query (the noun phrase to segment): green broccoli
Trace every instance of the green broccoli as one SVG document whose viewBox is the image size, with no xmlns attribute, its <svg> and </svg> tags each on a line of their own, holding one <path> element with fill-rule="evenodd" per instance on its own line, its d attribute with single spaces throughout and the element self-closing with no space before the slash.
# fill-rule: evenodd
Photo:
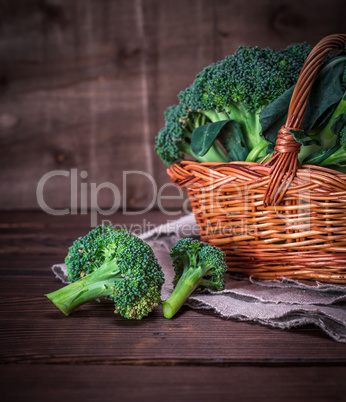
<svg viewBox="0 0 346 402">
<path fill-rule="evenodd" d="M 156 151 L 161 158 L 168 166 L 185 158 L 185 154 L 189 154 L 199 161 L 226 161 L 239 160 L 258 161 L 265 156 L 268 143 L 260 136 L 261 128 L 259 117 L 260 111 L 295 84 L 303 64 L 311 49 L 309 45 L 305 43 L 289 45 L 285 50 L 262 49 L 258 47 L 253 48 L 242 46 L 232 55 L 228 56 L 224 59 L 207 67 L 197 75 L 193 84 L 179 94 L 179 104 L 169 107 L 165 113 L 165 126 L 160 131 L 156 139 Z"/>
<path fill-rule="evenodd" d="M 336 142 L 334 146 L 328 149 L 323 156 L 322 161 L 318 164 L 321 166 L 331 166 L 335 169 L 342 168 L 346 168 L 346 113 L 343 113 L 333 120 L 331 127 L 331 131 L 335 134 L 336 138 Z"/>
<path fill-rule="evenodd" d="M 325 166 L 337 170 L 343 170 L 346 164 L 346 140 L 345 136 L 346 112 L 346 50 L 341 50 L 336 55 L 327 57 L 315 78 L 310 92 L 302 122 L 301 130 L 291 130 L 292 135 L 301 146 L 298 158 L 301 164 Z M 285 124 L 294 86 L 272 102 L 260 112 L 260 122 L 262 129 L 261 136 L 267 140 L 270 145 L 267 149 L 272 150 L 275 144 L 278 130 Z"/>
<path fill-rule="evenodd" d="M 170 254 L 172 258 L 175 275 L 173 281 L 174 289 L 171 295 L 163 304 L 163 313 L 166 318 L 172 318 L 179 310 L 186 300 L 195 289 L 200 288 L 207 288 L 218 291 L 222 290 L 224 286 L 224 279 L 223 275 L 228 269 L 225 260 L 225 253 L 219 248 L 197 240 L 189 238 L 184 238 L 178 240 L 171 250 Z"/>
<path fill-rule="evenodd" d="M 46 295 L 65 315 L 69 315 L 74 309 L 91 300 L 106 297 L 111 299 L 115 305 L 115 313 L 120 313 L 124 318 L 140 319 L 150 313 L 154 307 L 161 303 L 161 290 L 164 279 L 163 273 L 150 246 L 143 241 L 126 230 L 115 228 L 111 226 L 100 225 L 92 230 L 85 236 L 76 240 L 69 250 L 66 260 L 68 276 L 72 283 L 56 291 Z"/>
<path fill-rule="evenodd" d="M 156 150 L 158 154 L 168 166 L 180 159 L 186 154 L 193 156 L 201 162 L 214 161 L 228 162 L 228 158 L 224 150 L 216 144 L 213 144 L 205 155 L 198 157 L 195 155 L 191 148 L 191 139 L 193 131 L 198 127 L 202 127 L 210 121 L 208 117 L 198 112 L 187 112 L 181 104 L 171 106 L 165 111 L 164 115 L 166 124 L 164 128 L 161 129 L 156 139 Z"/>
<path fill-rule="evenodd" d="M 109 225 L 99 225 L 99 226 L 90 231 L 88 234 L 75 240 L 70 248 L 65 260 L 65 264 L 67 268 L 68 281 L 74 282 L 95 271 L 100 267 L 100 261 L 103 262 L 106 256 L 105 253 L 111 252 L 110 258 L 115 255 L 115 250 L 114 245 L 118 243 L 119 234 L 122 232 Z"/>
</svg>

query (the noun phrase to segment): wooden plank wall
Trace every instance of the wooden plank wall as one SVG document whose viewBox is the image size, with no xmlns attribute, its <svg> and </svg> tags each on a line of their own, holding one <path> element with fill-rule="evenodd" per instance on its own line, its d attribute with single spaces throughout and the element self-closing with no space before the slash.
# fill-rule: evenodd
<svg viewBox="0 0 346 402">
<path fill-rule="evenodd" d="M 109 181 L 118 188 L 121 195 L 120 202 L 133 209 L 147 207 L 155 197 L 152 183 L 143 174 L 128 174 L 125 182 L 122 172 L 137 170 L 151 175 L 159 188 L 168 181 L 164 166 L 153 150 L 155 136 L 163 124 L 163 113 L 167 106 L 176 102 L 176 94 L 194 80 L 194 75 L 205 66 L 235 51 L 239 45 L 286 47 L 290 42 L 305 41 L 314 44 L 326 34 L 345 32 L 346 0 L 301 0 L 297 1 L 277 0 L 77 0 L 0 0 L 0 209 L 8 210 L 27 209 L 40 209 L 36 197 L 37 185 L 42 176 L 52 171 L 66 171 L 70 176 L 56 176 L 47 181 L 44 190 L 45 201 L 52 207 L 61 208 L 70 207 L 71 203 L 71 169 L 76 169 L 74 179 L 78 189 L 78 198 L 72 202 L 80 204 L 80 184 L 84 183 L 83 194 L 90 196 L 91 183 L 97 186 Z M 98 206 L 105 207 L 112 205 L 114 200 L 112 191 L 104 189 L 98 193 Z M 181 206 L 181 200 L 166 201 L 165 207 Z M 164 194 L 177 194 L 176 190 L 168 188 Z"/>
</svg>

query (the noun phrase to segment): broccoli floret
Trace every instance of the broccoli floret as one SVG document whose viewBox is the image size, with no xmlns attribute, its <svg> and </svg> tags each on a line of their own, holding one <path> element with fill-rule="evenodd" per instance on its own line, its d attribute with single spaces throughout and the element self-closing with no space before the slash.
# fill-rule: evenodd
<svg viewBox="0 0 346 402">
<path fill-rule="evenodd" d="M 178 160 L 183 159 L 185 154 L 191 155 L 192 156 L 201 162 L 213 160 L 227 162 L 228 160 L 226 153 L 217 145 L 213 145 L 205 156 L 199 157 L 194 154 L 191 148 L 191 136 L 195 128 L 202 126 L 209 122 L 208 118 L 202 114 L 194 112 L 187 112 L 181 104 L 169 106 L 164 115 L 166 124 L 164 128 L 161 129 L 156 139 L 156 151 L 166 165 L 170 166 L 170 165 Z"/>
<path fill-rule="evenodd" d="M 115 229 L 111 226 L 101 225 L 95 228 L 84 237 L 79 238 L 70 249 L 66 260 L 70 278 L 72 283 L 56 291 L 46 295 L 65 315 L 69 315 L 74 309 L 91 300 L 106 297 L 110 298 L 115 304 L 115 313 L 120 313 L 124 318 L 140 319 L 150 313 L 154 307 L 161 303 L 161 289 L 164 282 L 164 276 L 161 268 L 150 246 L 142 240 L 123 229 Z"/>
<path fill-rule="evenodd" d="M 197 240 L 189 238 L 184 238 L 178 240 L 171 250 L 170 253 L 173 263 L 175 274 L 173 281 L 174 289 L 170 296 L 163 304 L 163 313 L 166 318 L 172 318 L 179 310 L 191 293 L 198 288 L 208 288 L 217 291 L 223 290 L 224 284 L 224 279 L 223 275 L 228 269 L 225 260 L 225 253 L 219 248 Z"/>
<path fill-rule="evenodd" d="M 288 89 L 295 84 L 303 64 L 311 49 L 307 43 L 299 43 L 288 46 L 285 50 L 274 50 L 269 48 L 249 47 L 241 46 L 235 53 L 216 63 L 210 65 L 197 75 L 195 81 L 186 89 L 178 94 L 179 104 L 168 108 L 165 114 L 165 127 L 160 130 L 156 139 L 156 151 L 165 163 L 169 165 L 184 158 L 185 153 L 193 156 L 199 161 L 217 161 L 224 162 L 226 150 L 228 161 L 232 160 L 234 141 L 232 143 L 232 132 L 219 137 L 213 144 L 212 152 L 203 156 L 203 160 L 191 151 L 191 133 L 200 126 L 224 120 L 234 121 L 239 125 L 244 141 L 246 160 L 251 161 L 257 161 L 265 156 L 268 143 L 260 136 L 261 128 L 259 120 L 259 114 L 262 109 L 281 95 Z"/>
<path fill-rule="evenodd" d="M 99 226 L 90 231 L 87 235 L 74 241 L 65 259 L 65 264 L 67 268 L 67 274 L 70 282 L 74 282 L 93 272 L 99 268 L 101 263 L 105 261 L 107 252 L 112 254 L 108 257 L 114 257 L 115 253 L 115 248 L 118 243 L 118 239 L 121 232 L 110 225 L 99 225 Z"/>
</svg>

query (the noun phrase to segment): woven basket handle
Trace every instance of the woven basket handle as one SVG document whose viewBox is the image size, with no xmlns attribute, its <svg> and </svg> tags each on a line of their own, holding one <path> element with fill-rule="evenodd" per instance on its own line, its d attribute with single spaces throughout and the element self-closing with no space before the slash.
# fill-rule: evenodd
<svg viewBox="0 0 346 402">
<path fill-rule="evenodd" d="M 270 179 L 263 202 L 264 206 L 278 204 L 280 203 L 295 176 L 299 165 L 298 156 L 301 144 L 296 142 L 289 130 L 300 130 L 301 128 L 306 107 L 313 83 L 324 59 L 329 52 L 338 49 L 342 49 L 346 43 L 346 34 L 335 34 L 323 38 L 312 50 L 304 63 L 299 76 L 290 102 L 287 119 L 285 125 L 279 130 L 274 150 L 277 152 L 264 164 L 271 166 Z"/>
</svg>

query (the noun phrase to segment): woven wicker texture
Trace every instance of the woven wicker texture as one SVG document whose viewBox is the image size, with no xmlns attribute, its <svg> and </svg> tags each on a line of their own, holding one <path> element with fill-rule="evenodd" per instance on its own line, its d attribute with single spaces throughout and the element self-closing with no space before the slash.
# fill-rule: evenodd
<svg viewBox="0 0 346 402">
<path fill-rule="evenodd" d="M 270 168 L 259 164 L 233 162 L 226 164 L 201 163 L 184 161 L 179 165 L 173 165 L 170 172 L 172 180 L 187 188 L 189 199 L 199 227 L 202 240 L 218 246 L 226 252 L 229 271 L 240 272 L 260 278 L 269 279 L 284 277 L 293 277 L 303 279 L 316 279 L 329 282 L 346 283 L 346 175 L 323 168 L 312 166 L 305 166 L 298 171 L 282 202 L 278 205 L 264 207 L 263 201 L 270 177 Z"/>
<path fill-rule="evenodd" d="M 264 279 L 286 278 L 312 279 L 327 282 L 346 283 L 346 174 L 329 169 L 316 166 L 299 166 L 297 157 L 300 147 L 288 130 L 293 129 L 300 129 L 307 101 L 314 79 L 325 56 L 329 51 L 343 47 L 346 42 L 346 35 L 332 35 L 325 38 L 316 45 L 304 64 L 291 100 L 286 125 L 279 131 L 275 149 L 276 153 L 265 163 L 233 162 L 224 164 L 184 161 L 179 164 L 173 164 L 168 170 L 171 180 L 186 189 L 199 227 L 202 240 L 218 246 L 225 251 L 229 270 Z"/>
</svg>

